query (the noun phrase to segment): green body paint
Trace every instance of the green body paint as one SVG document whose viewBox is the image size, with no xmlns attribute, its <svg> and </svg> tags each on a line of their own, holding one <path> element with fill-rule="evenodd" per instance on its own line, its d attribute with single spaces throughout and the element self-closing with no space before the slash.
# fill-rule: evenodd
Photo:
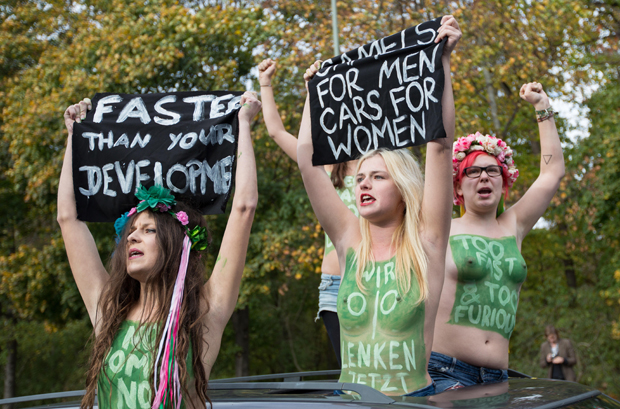
<svg viewBox="0 0 620 409">
<path fill-rule="evenodd" d="M 395 395 L 407 394 L 426 386 L 427 365 L 424 340 L 425 307 L 423 303 L 416 305 L 419 295 L 416 279 L 412 280 L 412 287 L 408 293 L 402 295 L 397 285 L 394 269 L 395 259 L 376 263 L 364 273 L 363 282 L 367 293 L 362 292 L 357 285 L 355 278 L 356 265 L 354 251 L 349 249 L 346 260 L 346 271 L 338 293 L 338 315 L 340 322 L 342 370 L 339 382 L 348 382 L 368 385 L 380 391 Z"/>
<path fill-rule="evenodd" d="M 448 323 L 473 327 L 488 331 L 494 331 L 509 340 L 514 328 L 520 287 L 527 275 L 527 266 L 518 249 L 515 237 L 511 236 L 494 239 L 475 235 L 455 235 L 450 237 L 450 246 L 453 259 L 457 267 L 458 275 L 454 304 Z"/>
<path fill-rule="evenodd" d="M 99 408 L 106 409 L 122 409 L 126 408 L 149 409 L 151 405 L 152 391 L 150 385 L 150 380 L 152 376 L 152 358 L 156 351 L 155 347 L 157 326 L 152 324 L 144 324 L 138 329 L 140 323 L 132 321 L 124 321 L 121 325 L 103 365 L 98 381 L 98 396 Z M 189 375 L 193 378 L 192 357 L 191 345 L 186 362 Z"/>
<path fill-rule="evenodd" d="M 215 263 L 214 267 L 218 265 L 218 264 L 222 258 L 220 254 L 219 253 Z M 227 263 L 227 259 L 226 257 L 223 261 L 222 266 L 221 265 L 220 270 L 223 270 L 225 267 Z"/>
<path fill-rule="evenodd" d="M 359 212 L 356 206 L 355 187 L 355 180 L 354 176 L 345 176 L 344 181 L 344 188 L 336 190 L 340 198 L 355 215 L 359 218 Z M 325 233 L 325 246 L 324 255 L 328 254 L 335 249 L 335 248 L 330 238 Z M 329 171 L 327 175 L 330 175 Z"/>
</svg>

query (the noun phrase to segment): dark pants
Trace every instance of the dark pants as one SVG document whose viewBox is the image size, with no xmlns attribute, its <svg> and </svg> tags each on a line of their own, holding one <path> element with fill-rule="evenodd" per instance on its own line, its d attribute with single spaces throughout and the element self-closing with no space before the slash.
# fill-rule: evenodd
<svg viewBox="0 0 620 409">
<path fill-rule="evenodd" d="M 326 329 L 334 351 L 336 355 L 339 367 L 341 368 L 340 338 L 340 332 L 339 321 L 337 313 L 329 311 L 321 311 L 320 316 L 322 319 Z"/>
</svg>

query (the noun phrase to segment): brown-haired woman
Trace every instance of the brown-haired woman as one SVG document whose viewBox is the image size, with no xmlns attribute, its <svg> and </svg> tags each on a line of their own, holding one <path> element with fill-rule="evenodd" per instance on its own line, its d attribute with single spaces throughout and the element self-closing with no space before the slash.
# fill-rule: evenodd
<svg viewBox="0 0 620 409">
<path fill-rule="evenodd" d="M 64 117 L 69 136 L 58 191 L 58 218 L 72 272 L 94 328 L 94 346 L 91 356 L 82 408 L 93 407 L 96 388 L 100 408 L 123 407 L 141 408 L 190 406 L 204 408 L 207 398 L 207 383 L 212 366 L 219 352 L 222 334 L 236 304 L 250 232 L 258 197 L 255 160 L 250 134 L 250 122 L 262 105 L 253 93 L 245 93 L 241 100 L 242 107 L 238 114 L 239 126 L 238 157 L 236 167 L 236 191 L 217 261 L 205 284 L 206 271 L 200 255 L 206 248 L 206 223 L 199 212 L 179 202 L 164 189 L 142 189 L 141 194 L 160 195 L 162 201 L 152 208 L 140 204 L 125 215 L 118 232 L 120 240 L 107 268 L 102 263 L 94 240 L 86 224 L 77 218 L 72 176 L 72 134 L 74 121 L 80 122 L 91 107 L 89 99 L 68 107 Z M 166 324 L 175 313 L 177 326 L 176 333 Z M 198 241 L 192 233 L 199 232 L 202 236 Z"/>
<path fill-rule="evenodd" d="M 329 237 L 325 233 L 325 244 L 321 269 L 321 283 L 319 287 L 319 308 L 316 319 L 322 318 L 340 367 L 341 363 L 340 340 L 340 330 L 337 312 L 337 296 L 341 280 L 339 263 L 335 248 Z M 275 102 L 272 83 L 272 79 L 276 71 L 277 63 L 271 59 L 265 59 L 259 65 L 259 82 L 261 87 L 262 109 L 266 126 L 270 136 L 278 145 L 293 161 L 297 162 L 297 138 L 285 130 Z M 359 214 L 355 201 L 355 182 L 354 177 L 358 160 L 324 166 L 340 198 L 358 218 Z"/>
<path fill-rule="evenodd" d="M 545 336 L 547 340 L 541 345 L 540 354 L 540 366 L 545 369 L 548 369 L 548 377 L 552 379 L 566 380 L 576 382 L 576 376 L 573 367 L 577 362 L 577 358 L 571 341 L 566 338 L 560 338 L 559 333 L 553 325 L 547 325 L 545 328 Z"/>
</svg>

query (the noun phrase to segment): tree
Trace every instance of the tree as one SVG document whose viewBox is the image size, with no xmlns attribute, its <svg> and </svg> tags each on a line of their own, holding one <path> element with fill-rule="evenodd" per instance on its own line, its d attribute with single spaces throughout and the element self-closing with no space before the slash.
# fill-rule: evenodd
<svg viewBox="0 0 620 409">
<path fill-rule="evenodd" d="M 84 315 L 83 306 L 69 270 L 60 233 L 55 221 L 56 192 L 66 135 L 61 127 L 64 107 L 98 91 L 138 93 L 202 89 L 226 89 L 243 86 L 253 64 L 251 51 L 262 36 L 262 12 L 259 8 L 215 7 L 193 9 L 173 1 L 152 1 L 140 3 L 112 0 L 64 4 L 15 1 L 0 9 L 5 18 L 0 33 L 3 39 L 0 49 L 0 89 L 2 93 L 1 142 L 3 146 L 2 186 L 3 234 L 11 240 L 4 240 L 0 262 L 3 272 L 0 284 L 0 299 L 3 313 L 9 313 L 17 319 L 62 325 Z M 102 258 L 106 260 L 113 249 L 112 228 L 108 225 L 90 225 L 100 247 Z M 14 322 L 4 320 L 4 328 L 10 330 L 17 328 Z"/>
</svg>

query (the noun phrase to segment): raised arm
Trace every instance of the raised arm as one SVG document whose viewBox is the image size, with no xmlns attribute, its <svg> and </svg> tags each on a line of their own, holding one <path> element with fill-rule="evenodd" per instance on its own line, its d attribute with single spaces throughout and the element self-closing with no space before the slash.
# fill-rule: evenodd
<svg viewBox="0 0 620 409">
<path fill-rule="evenodd" d="M 276 62 L 270 59 L 265 59 L 258 65 L 259 75 L 259 81 L 261 89 L 262 109 L 264 119 L 269 135 L 278 145 L 293 161 L 297 162 L 297 138 L 286 131 L 277 108 L 274 97 L 272 80 L 277 68 Z"/>
<path fill-rule="evenodd" d="M 303 115 L 301 123 L 297 148 L 298 163 L 307 193 L 314 211 L 320 223 L 340 254 L 349 244 L 351 239 L 359 234 L 359 226 L 357 218 L 348 208 L 339 197 L 328 175 L 322 166 L 312 166 L 312 160 L 313 150 L 309 95 L 305 102 Z M 321 63 L 318 61 L 309 67 L 304 76 L 307 86 L 309 81 L 316 73 Z"/>
<path fill-rule="evenodd" d="M 544 213 L 560 184 L 565 172 L 565 168 L 562 148 L 553 116 L 538 122 L 540 137 L 541 156 L 540 161 L 540 175 L 521 199 L 512 207 L 508 210 L 507 214 L 513 214 L 516 219 L 518 239 L 522 240 Z M 520 91 L 521 98 L 531 103 L 537 112 L 551 108 L 549 99 L 540 83 L 533 82 L 523 85 Z"/>
<path fill-rule="evenodd" d="M 100 258 L 95 242 L 87 226 L 84 222 L 77 219 L 77 213 L 73 182 L 72 167 L 72 143 L 73 125 L 75 121 L 80 122 L 86 115 L 87 110 L 92 108 L 90 101 L 86 99 L 77 104 L 68 107 L 64 114 L 64 118 L 68 133 L 68 139 L 59 184 L 57 199 L 57 220 L 60 225 L 71 270 L 82 298 L 84 302 L 92 324 L 96 328 L 97 308 L 98 301 L 103 288 L 109 277 Z"/>
<path fill-rule="evenodd" d="M 222 241 L 219 253 L 211 276 L 206 285 L 207 298 L 209 302 L 209 310 L 207 314 L 210 331 L 218 332 L 223 331 L 235 308 L 237 300 L 246 257 L 251 228 L 258 199 L 256 167 L 255 159 L 250 132 L 251 121 L 260 109 L 261 104 L 254 93 L 246 92 L 240 102 L 242 106 L 238 114 L 239 122 L 239 137 L 235 181 L 235 191 L 232 203 L 232 207 Z"/>
<path fill-rule="evenodd" d="M 442 62 L 444 73 L 444 88 L 442 98 L 442 111 L 443 123 L 446 134 L 446 138 L 439 139 L 428 143 L 426 156 L 424 193 L 422 207 L 423 217 L 426 222 L 423 231 L 423 237 L 437 248 L 445 248 L 450 230 L 452 206 L 452 148 L 455 132 L 455 109 L 451 83 L 450 56 L 462 34 L 456 20 L 451 16 L 444 16 L 435 41 L 439 43 L 444 37 L 448 39 L 444 47 L 442 58 Z"/>
</svg>

